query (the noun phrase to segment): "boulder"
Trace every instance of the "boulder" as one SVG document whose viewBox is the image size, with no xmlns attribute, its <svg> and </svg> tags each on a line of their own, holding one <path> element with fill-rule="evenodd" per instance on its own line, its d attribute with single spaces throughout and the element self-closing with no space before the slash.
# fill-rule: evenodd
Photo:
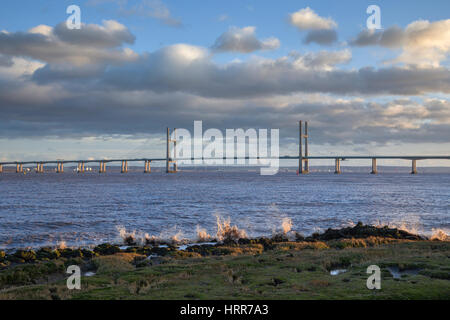
<svg viewBox="0 0 450 320">
<path fill-rule="evenodd" d="M 110 243 L 104 243 L 106 244 L 101 244 L 97 246 L 94 248 L 94 252 L 99 254 L 100 255 L 111 255 L 117 253 L 121 251 L 119 247 L 114 245 L 108 244 Z"/>
</svg>

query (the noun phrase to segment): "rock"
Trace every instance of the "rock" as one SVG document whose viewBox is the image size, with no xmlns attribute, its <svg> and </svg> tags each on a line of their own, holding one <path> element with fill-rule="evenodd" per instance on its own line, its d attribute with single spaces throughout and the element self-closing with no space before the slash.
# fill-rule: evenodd
<svg viewBox="0 0 450 320">
<path fill-rule="evenodd" d="M 274 247 L 273 241 L 271 239 L 265 238 L 259 238 L 258 241 L 258 243 L 263 245 L 265 251 L 266 250 L 272 250 Z"/>
<path fill-rule="evenodd" d="M 145 247 L 141 247 L 135 248 L 135 253 L 142 254 L 148 256 L 151 254 L 152 254 L 152 250 L 151 250 L 152 248 L 148 246 L 143 246 Z"/>
<path fill-rule="evenodd" d="M 274 242 L 285 242 L 289 241 L 285 234 L 280 233 L 278 234 L 273 235 L 271 239 L 273 243 Z"/>
<path fill-rule="evenodd" d="M 22 260 L 25 262 L 32 262 L 36 260 L 36 253 L 32 250 L 27 251 L 23 250 L 17 250 L 14 254 L 14 258 L 15 256 L 18 260 L 18 261 Z"/>
<path fill-rule="evenodd" d="M 105 244 L 101 244 L 99 245 L 94 248 L 94 252 L 98 253 L 100 255 L 111 255 L 117 253 L 121 251 L 119 247 L 117 246 L 106 243 Z"/>
<path fill-rule="evenodd" d="M 305 237 L 301 234 L 296 232 L 295 235 L 296 241 L 304 241 L 305 239 Z"/>
<path fill-rule="evenodd" d="M 99 255 L 99 254 L 90 250 L 86 249 L 81 249 L 82 256 L 86 258 L 89 258 L 90 259 L 95 257 Z"/>
<path fill-rule="evenodd" d="M 36 254 L 38 260 L 50 260 L 59 258 L 61 254 L 60 253 L 58 250 L 54 250 L 50 248 L 46 247 L 39 249 Z"/>
<path fill-rule="evenodd" d="M 74 249 L 67 248 L 60 250 L 60 253 L 62 257 L 67 258 L 72 258 L 83 257 L 83 253 L 81 249 Z"/>
<path fill-rule="evenodd" d="M 216 245 L 205 244 L 203 245 L 196 245 L 190 246 L 185 250 L 188 252 L 193 252 L 198 253 L 202 256 L 207 256 L 212 254 L 213 250 L 216 246 Z"/>
<path fill-rule="evenodd" d="M 173 251 L 171 248 L 167 247 L 154 247 L 152 248 L 151 249 L 151 253 L 154 254 L 161 256 L 165 256 L 166 255 L 170 252 Z"/>
<path fill-rule="evenodd" d="M 410 233 L 406 231 L 395 228 L 389 228 L 388 226 L 382 227 L 383 228 L 368 225 L 364 225 L 362 222 L 358 222 L 354 227 L 348 227 L 340 229 L 333 229 L 329 228 L 323 233 L 314 233 L 310 238 L 314 240 L 320 240 L 325 241 L 338 239 L 353 238 L 366 238 L 371 236 L 378 237 L 382 237 L 398 239 L 417 240 L 426 240 L 426 238 L 421 236 Z"/>
<path fill-rule="evenodd" d="M 6 255 L 5 251 L 0 250 L 0 261 L 3 261 L 5 259 Z"/>
<path fill-rule="evenodd" d="M 241 238 L 238 240 L 238 244 L 243 245 L 250 244 L 251 242 L 251 240 L 247 238 Z"/>
</svg>

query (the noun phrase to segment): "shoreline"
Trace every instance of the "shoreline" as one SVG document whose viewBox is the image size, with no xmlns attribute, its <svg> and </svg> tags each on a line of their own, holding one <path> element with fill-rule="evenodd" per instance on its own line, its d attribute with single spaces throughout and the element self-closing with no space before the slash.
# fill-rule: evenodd
<svg viewBox="0 0 450 320">
<path fill-rule="evenodd" d="M 309 236 L 305 236 L 301 233 L 291 230 L 287 232 L 280 231 L 273 233 L 269 236 L 262 236 L 248 237 L 245 232 L 236 226 L 231 226 L 227 221 L 222 221 L 223 226 L 221 226 L 223 235 L 209 236 L 198 236 L 194 239 L 186 238 L 177 240 L 175 239 L 165 239 L 152 236 L 148 238 L 136 235 L 134 231 L 129 233 L 125 230 L 118 237 L 122 241 L 110 241 L 94 243 L 83 245 L 66 245 L 64 240 L 56 244 L 43 245 L 34 247 L 30 246 L 8 247 L 0 248 L 0 251 L 10 255 L 19 250 L 24 251 L 37 251 L 43 249 L 60 250 L 64 249 L 85 250 L 93 251 L 94 247 L 105 244 L 121 247 L 125 251 L 126 247 L 165 246 L 179 247 L 190 246 L 205 243 L 221 243 L 221 241 L 246 241 L 245 239 L 253 241 L 260 239 L 268 239 L 278 241 L 293 241 L 304 240 L 308 241 L 337 239 L 342 238 L 363 237 L 376 236 L 389 237 L 397 239 L 424 240 L 441 240 L 446 238 L 450 238 L 450 236 L 440 229 L 432 229 L 438 232 L 428 232 L 428 235 L 421 233 L 416 233 L 400 228 L 394 226 L 384 225 L 385 226 L 369 224 L 365 225 L 361 222 L 347 227 L 335 228 L 328 228 L 321 232 L 320 231 L 312 232 Z M 243 231 L 243 235 L 238 233 Z"/>
<path fill-rule="evenodd" d="M 295 293 L 294 298 L 308 298 L 310 293 L 317 299 L 354 298 L 356 288 L 363 299 L 377 298 L 377 294 L 365 288 L 366 268 L 372 264 L 381 265 L 384 287 L 392 287 L 392 293 L 380 290 L 379 297 L 403 299 L 425 298 L 424 293 L 438 299 L 450 299 L 450 269 L 448 261 L 450 254 L 450 240 L 432 240 L 397 229 L 369 226 L 358 223 L 355 227 L 332 229 L 306 237 L 290 240 L 281 234 L 268 238 L 235 238 L 236 234 L 229 230 L 228 237 L 219 242 L 194 244 L 184 247 L 170 245 L 120 246 L 109 244 L 100 244 L 92 250 L 82 249 L 60 249 L 42 248 L 36 251 L 19 250 L 10 255 L 0 253 L 0 299 L 209 299 L 212 290 L 216 299 L 238 299 L 259 298 L 272 299 L 285 298 Z M 81 270 L 82 290 L 68 290 L 66 286 L 66 268 L 70 265 L 78 265 Z M 398 296 L 398 285 L 409 293 Z"/>
</svg>

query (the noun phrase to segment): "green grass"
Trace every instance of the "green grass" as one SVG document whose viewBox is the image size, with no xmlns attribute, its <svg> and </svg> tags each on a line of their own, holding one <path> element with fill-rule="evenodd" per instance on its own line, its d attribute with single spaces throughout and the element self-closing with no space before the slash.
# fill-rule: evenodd
<svg viewBox="0 0 450 320">
<path fill-rule="evenodd" d="M 450 242 L 424 241 L 369 241 L 363 244 L 358 240 L 353 243 L 347 240 L 340 244 L 335 240 L 330 242 L 310 243 L 293 242 L 276 244 L 271 250 L 263 250 L 262 246 L 253 244 L 215 248 L 212 255 L 202 256 L 198 254 L 172 253 L 159 260 L 158 264 L 142 263 L 142 256 L 132 253 L 122 253 L 92 258 L 81 263 L 93 265 L 98 270 L 94 277 L 82 277 L 82 290 L 67 290 L 64 278 L 51 276 L 62 272 L 59 266 L 64 258 L 51 261 L 56 267 L 44 266 L 46 262 L 39 262 L 6 268 L 0 272 L 0 299 L 450 299 Z M 370 290 L 366 289 L 367 267 L 373 264 L 378 265 L 382 270 L 381 290 Z M 396 266 L 400 269 L 420 269 L 419 274 L 405 276 L 398 280 L 393 278 L 387 270 L 388 266 Z M 334 268 L 348 268 L 347 272 L 332 277 L 328 271 Z M 10 276 L 20 272 L 21 278 L 15 282 Z"/>
</svg>

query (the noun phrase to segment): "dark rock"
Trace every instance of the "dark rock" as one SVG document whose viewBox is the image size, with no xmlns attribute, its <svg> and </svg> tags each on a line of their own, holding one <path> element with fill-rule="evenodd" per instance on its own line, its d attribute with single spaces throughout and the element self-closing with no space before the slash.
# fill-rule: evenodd
<svg viewBox="0 0 450 320">
<path fill-rule="evenodd" d="M 82 253 L 81 249 L 74 249 L 67 248 L 59 250 L 59 251 L 62 257 L 67 258 L 72 258 L 83 257 L 83 253 Z"/>
<path fill-rule="evenodd" d="M 155 247 L 151 248 L 151 253 L 161 256 L 165 256 L 166 255 L 170 252 L 173 251 L 171 248 L 167 247 Z"/>
<path fill-rule="evenodd" d="M 285 234 L 280 233 L 278 234 L 273 235 L 271 239 L 273 243 L 274 242 L 285 242 L 289 241 Z"/>
<path fill-rule="evenodd" d="M 121 251 L 119 247 L 117 246 L 106 243 L 105 244 L 101 244 L 99 245 L 94 248 L 94 252 L 98 253 L 100 255 L 111 255 L 117 253 Z"/>
<path fill-rule="evenodd" d="M 213 249 L 218 246 L 216 245 L 192 245 L 194 246 L 190 246 L 185 250 L 188 252 L 194 252 L 198 253 L 203 256 L 213 255 Z"/>
<path fill-rule="evenodd" d="M 273 241 L 271 239 L 265 238 L 259 238 L 258 241 L 258 243 L 263 245 L 265 251 L 266 250 L 272 250 L 274 247 Z"/>
<path fill-rule="evenodd" d="M 238 244 L 243 245 L 250 244 L 251 242 L 251 240 L 247 238 L 241 238 L 238 240 Z"/>
<path fill-rule="evenodd" d="M 397 239 L 416 240 L 427 240 L 424 237 L 410 233 L 406 231 L 395 228 L 390 228 L 387 226 L 381 228 L 369 225 L 365 225 L 361 222 L 357 222 L 359 223 L 353 227 L 348 227 L 340 229 L 333 229 L 329 228 L 323 233 L 315 233 L 310 237 L 314 240 L 328 241 L 331 240 L 349 238 L 366 238 L 371 236 Z"/>
<path fill-rule="evenodd" d="M 130 235 L 124 238 L 124 243 L 130 246 L 132 246 L 136 245 L 136 242 L 134 236 Z"/>
<path fill-rule="evenodd" d="M 38 260 L 42 260 L 46 259 L 50 260 L 59 258 L 61 254 L 60 253 L 58 250 L 54 250 L 51 248 L 45 247 L 40 249 L 36 252 L 37 258 Z"/>
<path fill-rule="evenodd" d="M 86 258 L 90 259 L 95 257 L 99 255 L 99 254 L 90 250 L 86 249 L 81 249 L 82 256 L 85 258 Z"/>
<path fill-rule="evenodd" d="M 142 254 L 148 256 L 152 254 L 151 247 L 145 246 L 143 247 L 134 248 L 136 249 L 135 252 L 139 254 Z"/>
<path fill-rule="evenodd" d="M 305 237 L 301 234 L 296 232 L 295 235 L 296 241 L 304 241 L 305 239 Z"/>
<path fill-rule="evenodd" d="M 23 250 L 17 250 L 14 254 L 14 255 L 17 259 L 22 260 L 25 262 L 32 262 L 36 260 L 36 253 L 32 250 L 27 251 Z"/>
</svg>

